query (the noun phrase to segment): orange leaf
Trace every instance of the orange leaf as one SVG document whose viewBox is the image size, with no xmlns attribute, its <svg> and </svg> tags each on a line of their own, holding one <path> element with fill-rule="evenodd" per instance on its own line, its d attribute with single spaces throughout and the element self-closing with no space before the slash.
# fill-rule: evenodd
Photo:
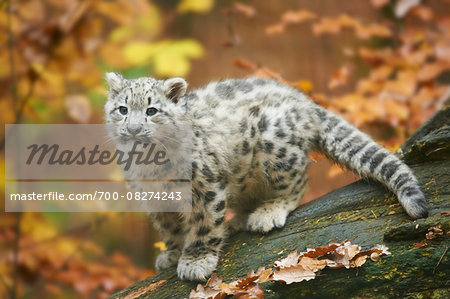
<svg viewBox="0 0 450 299">
<path fill-rule="evenodd" d="M 350 75 L 350 69 L 349 65 L 345 65 L 338 69 L 333 72 L 331 79 L 328 84 L 328 89 L 333 89 L 339 86 L 343 85 L 347 83 Z"/>
<path fill-rule="evenodd" d="M 394 10 L 396 17 L 401 18 L 402 18 L 414 7 L 420 4 L 421 0 L 398 0 L 396 3 L 395 9 Z"/>
<path fill-rule="evenodd" d="M 308 92 L 312 91 L 313 87 L 313 85 L 311 81 L 305 80 L 300 80 L 294 85 L 303 91 Z"/>
<path fill-rule="evenodd" d="M 306 10 L 299 10 L 297 11 L 287 11 L 283 14 L 281 18 L 283 23 L 286 24 L 297 24 L 306 21 L 311 20 L 316 18 L 316 15 L 310 11 Z"/>
<path fill-rule="evenodd" d="M 448 39 L 443 39 L 438 41 L 435 45 L 434 49 L 436 57 L 439 60 L 445 61 L 448 64 L 450 64 L 450 38 L 446 38 Z"/>
<path fill-rule="evenodd" d="M 250 62 L 246 60 L 237 58 L 239 59 L 235 59 L 233 62 L 234 65 L 245 70 L 252 71 L 256 70 L 256 66 Z"/>
<path fill-rule="evenodd" d="M 385 5 L 389 3 L 389 0 L 371 0 L 371 4 L 376 8 L 380 8 L 385 6 Z"/>
<path fill-rule="evenodd" d="M 232 7 L 232 8 L 234 12 L 242 15 L 249 18 L 255 17 L 257 13 L 256 9 L 252 6 L 238 2 L 233 2 Z"/>
<path fill-rule="evenodd" d="M 433 80 L 444 71 L 450 68 L 448 64 L 443 62 L 444 61 L 437 61 L 435 62 L 427 63 L 419 70 L 418 75 L 418 80 L 421 81 L 431 81 Z"/>
<path fill-rule="evenodd" d="M 271 35 L 280 34 L 284 33 L 285 29 L 285 25 L 281 23 L 277 23 L 279 24 L 276 24 L 268 26 L 265 28 L 265 32 L 267 35 Z"/>
<path fill-rule="evenodd" d="M 414 248 L 419 248 L 429 245 L 425 242 L 421 242 L 423 243 L 416 243 L 414 244 Z"/>
<path fill-rule="evenodd" d="M 418 5 L 410 10 L 410 14 L 419 18 L 424 21 L 429 21 L 433 20 L 435 16 L 431 8 L 422 5 Z"/>
<path fill-rule="evenodd" d="M 311 151 L 308 156 L 310 160 L 314 161 L 312 162 L 317 162 L 323 159 L 324 157 L 325 156 L 321 153 L 317 151 Z"/>
</svg>

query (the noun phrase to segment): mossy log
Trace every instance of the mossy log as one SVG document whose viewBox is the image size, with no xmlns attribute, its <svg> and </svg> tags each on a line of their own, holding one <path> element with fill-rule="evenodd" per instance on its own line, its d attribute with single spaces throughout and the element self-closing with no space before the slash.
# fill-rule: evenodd
<svg viewBox="0 0 450 299">
<path fill-rule="evenodd" d="M 290 215 L 285 227 L 263 235 L 244 232 L 235 235 L 229 239 L 216 273 L 225 282 L 230 282 L 246 275 L 250 269 L 256 270 L 259 266 L 272 267 L 274 262 L 284 257 L 293 250 L 303 251 L 308 248 L 349 240 L 366 248 L 383 243 L 389 247 L 392 255 L 382 257 L 378 262 L 367 261 L 362 267 L 349 269 L 325 269 L 313 280 L 286 285 L 282 282 L 266 282 L 261 284 L 266 298 L 327 298 L 334 297 L 345 298 L 358 297 L 381 298 L 450 298 L 450 256 L 449 243 L 450 217 L 441 212 L 450 210 L 450 108 L 448 107 L 436 115 L 416 132 L 404 145 L 398 153 L 410 166 L 418 178 L 430 205 L 430 218 L 413 221 L 405 214 L 394 195 L 389 192 L 381 185 L 372 181 L 362 180 L 332 192 L 309 203 L 301 206 Z M 175 268 L 139 282 L 111 296 L 111 298 L 187 298 L 191 290 L 197 287 L 198 282 L 188 282 L 177 279 Z M 445 234 L 428 241 L 425 236 L 430 227 L 439 227 Z"/>
</svg>

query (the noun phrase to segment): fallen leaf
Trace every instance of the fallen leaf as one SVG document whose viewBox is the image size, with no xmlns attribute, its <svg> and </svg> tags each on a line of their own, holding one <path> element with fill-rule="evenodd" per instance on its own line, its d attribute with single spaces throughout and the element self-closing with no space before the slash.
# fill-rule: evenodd
<svg viewBox="0 0 450 299">
<path fill-rule="evenodd" d="M 428 7 L 421 5 L 419 5 L 414 7 L 410 10 L 410 14 L 417 17 L 422 20 L 424 21 L 428 21 L 433 20 L 435 16 L 432 9 Z"/>
<path fill-rule="evenodd" d="M 369 250 L 370 251 L 376 251 L 381 255 L 390 255 L 391 253 L 386 245 L 382 244 L 377 244 L 376 246 Z"/>
<path fill-rule="evenodd" d="M 234 65 L 242 69 L 250 71 L 255 71 L 257 67 L 255 65 L 248 61 L 243 59 L 237 58 L 239 59 L 235 59 L 233 62 Z"/>
<path fill-rule="evenodd" d="M 66 97 L 65 102 L 67 111 L 69 116 L 74 120 L 80 123 L 87 123 L 91 116 L 92 111 L 90 102 L 86 96 L 78 94 L 73 94 Z"/>
<path fill-rule="evenodd" d="M 385 5 L 389 3 L 389 0 L 370 0 L 373 7 L 374 6 L 376 8 L 380 8 L 385 6 Z"/>
<path fill-rule="evenodd" d="M 228 284 L 222 282 L 219 287 L 223 293 L 230 295 L 234 295 L 234 297 L 239 298 L 264 298 L 264 293 L 259 284 L 255 282 L 258 278 L 258 276 L 247 276 L 246 277 L 239 279 Z"/>
<path fill-rule="evenodd" d="M 257 13 L 256 9 L 252 6 L 238 2 L 233 2 L 232 6 L 232 10 L 236 13 L 237 13 L 249 18 L 255 17 Z"/>
<path fill-rule="evenodd" d="M 328 89 L 333 89 L 339 86 L 343 85 L 347 83 L 350 75 L 350 67 L 349 65 L 345 65 L 334 71 L 328 84 Z"/>
<path fill-rule="evenodd" d="M 306 21 L 314 19 L 318 16 L 310 11 L 306 10 L 299 10 L 297 11 L 287 11 L 282 15 L 281 19 L 284 24 L 297 24 Z"/>
<path fill-rule="evenodd" d="M 275 24 L 268 26 L 265 28 L 265 32 L 267 35 L 271 35 L 280 34 L 284 33 L 285 29 L 285 25 L 281 23 L 277 24 Z"/>
<path fill-rule="evenodd" d="M 429 245 L 425 242 L 421 242 L 423 243 L 416 243 L 414 244 L 414 248 L 419 248 Z"/>
<path fill-rule="evenodd" d="M 445 70 L 450 68 L 450 66 L 442 61 L 438 61 L 434 62 L 428 63 L 422 66 L 417 75 L 418 80 L 421 81 L 431 81 L 433 80 Z"/>
<path fill-rule="evenodd" d="M 350 266 L 353 268 L 355 267 L 359 267 L 363 265 L 366 261 L 368 256 L 366 255 L 362 255 L 357 257 L 356 257 L 350 262 Z M 378 254 L 374 252 L 370 256 L 373 261 L 377 261 L 378 260 L 377 257 L 379 257 Z M 374 259 L 372 259 L 372 255 L 375 254 Z"/>
<path fill-rule="evenodd" d="M 340 243 L 332 243 L 328 246 L 321 246 L 314 248 L 307 248 L 307 251 L 305 252 L 300 253 L 300 255 L 304 257 L 308 257 L 313 258 L 323 256 L 333 251 L 338 247 L 340 246 Z"/>
<path fill-rule="evenodd" d="M 296 282 L 300 282 L 305 280 L 307 281 L 315 278 L 316 275 L 315 275 L 314 271 L 307 269 L 303 268 L 303 266 L 299 265 L 295 266 L 279 269 L 281 270 L 275 270 L 273 274 L 273 280 L 278 281 L 282 281 L 286 283 L 286 284 L 290 284 Z"/>
<path fill-rule="evenodd" d="M 352 266 L 351 265 L 350 261 L 361 251 L 361 247 L 352 243 L 347 241 L 343 243 L 343 244 L 336 248 L 335 252 L 331 254 L 331 257 L 328 257 L 336 264 L 333 264 L 329 263 L 328 266 L 332 268 L 336 268 L 345 267 L 348 269 Z"/>
<path fill-rule="evenodd" d="M 450 37 L 446 39 L 443 39 L 437 42 L 434 48 L 435 55 L 438 60 L 444 61 L 448 63 L 450 63 Z"/>
<path fill-rule="evenodd" d="M 442 229 L 440 229 L 436 227 L 431 227 L 428 229 L 428 233 L 426 235 L 426 239 L 428 239 L 428 240 L 436 238 L 438 236 L 444 235 Z"/>
<path fill-rule="evenodd" d="M 273 272 L 271 268 L 267 269 L 264 269 L 264 267 L 260 267 L 257 272 L 257 273 L 255 274 L 259 276 L 257 281 L 255 282 L 261 283 L 272 280 L 272 276 Z"/>
<path fill-rule="evenodd" d="M 298 251 L 293 251 L 285 258 L 279 261 L 276 261 L 274 264 L 276 268 L 280 268 L 281 269 L 297 265 L 300 255 L 296 252 Z"/>
<path fill-rule="evenodd" d="M 421 1 L 422 0 L 398 0 L 395 6 L 394 11 L 396 17 L 398 18 L 402 18 L 414 7 L 419 5 Z"/>
<path fill-rule="evenodd" d="M 206 299 L 210 298 L 219 299 L 225 298 L 226 294 L 221 290 L 220 286 L 222 283 L 222 278 L 218 277 L 216 273 L 214 272 L 208 280 L 204 287 L 203 285 L 199 284 L 198 283 L 196 290 L 191 290 L 191 292 L 189 296 L 190 299 L 192 298 L 201 299 Z"/>
<path fill-rule="evenodd" d="M 311 81 L 307 80 L 300 80 L 294 85 L 298 88 L 305 92 L 311 92 L 313 89 L 313 85 Z"/>
<path fill-rule="evenodd" d="M 442 216 L 450 216 L 450 211 L 442 211 L 438 213 L 437 214 L 437 215 Z"/>
</svg>

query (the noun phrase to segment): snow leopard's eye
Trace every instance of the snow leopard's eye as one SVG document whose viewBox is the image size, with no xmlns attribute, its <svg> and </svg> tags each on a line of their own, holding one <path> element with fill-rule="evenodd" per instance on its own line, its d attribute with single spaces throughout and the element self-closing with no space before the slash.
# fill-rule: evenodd
<svg viewBox="0 0 450 299">
<path fill-rule="evenodd" d="M 119 108 L 119 112 L 123 115 L 126 115 L 128 112 L 128 108 L 124 106 L 120 106 Z"/>
<path fill-rule="evenodd" d="M 158 111 L 156 108 L 150 107 L 152 108 L 148 108 L 146 111 L 146 114 L 149 116 L 155 115 Z"/>
</svg>

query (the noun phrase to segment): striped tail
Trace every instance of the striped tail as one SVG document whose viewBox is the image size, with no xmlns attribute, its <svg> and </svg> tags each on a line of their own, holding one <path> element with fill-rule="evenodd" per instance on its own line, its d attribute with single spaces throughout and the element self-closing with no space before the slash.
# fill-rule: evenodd
<svg viewBox="0 0 450 299">
<path fill-rule="evenodd" d="M 365 177 L 369 177 L 378 180 L 395 193 L 399 201 L 409 215 L 413 218 L 423 218 L 428 216 L 428 205 L 424 195 L 420 189 L 417 179 L 409 168 L 393 154 L 376 143 L 371 138 L 354 127 L 340 117 L 328 111 L 321 107 L 317 107 L 316 110 L 320 125 L 318 143 L 319 150 L 336 162 L 343 165 Z"/>
</svg>

